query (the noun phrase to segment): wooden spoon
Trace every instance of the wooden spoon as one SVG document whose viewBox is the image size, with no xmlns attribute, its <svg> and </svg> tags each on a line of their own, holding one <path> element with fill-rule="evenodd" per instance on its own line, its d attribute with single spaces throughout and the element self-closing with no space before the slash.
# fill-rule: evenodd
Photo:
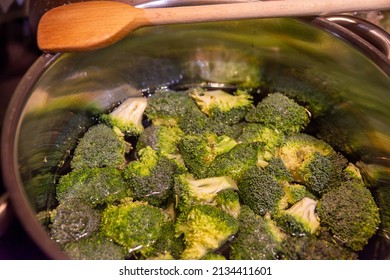
<svg viewBox="0 0 390 280">
<path fill-rule="evenodd" d="M 281 1 L 272 1 L 193 6 L 143 9 L 134 7 L 120 2 L 106 1 L 96 1 L 80 2 L 56 7 L 43 15 L 39 23 L 37 33 L 37 42 L 40 49 L 46 52 L 81 51 L 93 50 L 111 45 L 139 28 L 146 26 L 183 23 L 207 22 L 229 20 L 278 17 L 311 16 L 326 15 L 346 12 L 357 11 L 390 10 L 390 0 L 311 0 L 307 1 L 289 0 Z"/>
</svg>

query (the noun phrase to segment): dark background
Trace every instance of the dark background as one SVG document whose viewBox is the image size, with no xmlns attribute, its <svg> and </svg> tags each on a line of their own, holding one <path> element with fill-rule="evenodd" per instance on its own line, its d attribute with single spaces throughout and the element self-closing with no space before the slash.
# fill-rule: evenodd
<svg viewBox="0 0 390 280">
<path fill-rule="evenodd" d="M 25 7 L 17 5 L 15 2 L 5 14 L 0 8 L 0 131 L 1 131 L 6 109 L 8 103 L 16 86 L 26 71 L 40 55 L 40 51 L 36 48 L 35 36 L 25 12 L 24 11 Z M 23 228 L 15 217 L 11 216 L 10 222 L 6 232 L 0 234 L 0 259 L 9 259 L 13 260 L 22 259 L 45 259 L 47 258 L 27 235 Z M 0 172 L 0 196 L 5 193 L 5 188 Z"/>
</svg>

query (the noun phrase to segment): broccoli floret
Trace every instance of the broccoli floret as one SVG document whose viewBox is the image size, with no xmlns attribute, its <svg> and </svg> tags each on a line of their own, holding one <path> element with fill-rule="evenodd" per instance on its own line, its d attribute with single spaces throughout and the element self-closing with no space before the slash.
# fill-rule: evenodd
<svg viewBox="0 0 390 280">
<path fill-rule="evenodd" d="M 215 133 L 221 136 L 226 126 L 223 124 L 210 118 L 200 110 L 196 103 L 189 95 L 189 91 L 158 91 L 149 97 L 148 101 L 148 105 L 145 110 L 145 113 L 148 119 L 152 121 L 153 124 L 158 125 L 177 126 L 186 134 L 196 134 Z"/>
<path fill-rule="evenodd" d="M 179 127 L 187 134 L 199 134 L 203 135 L 209 133 L 214 133 L 218 135 L 222 135 L 226 129 L 226 125 L 217 121 L 217 120 L 210 118 L 200 110 L 193 101 L 193 107 L 188 109 L 186 113 L 181 117 L 179 123 Z"/>
<path fill-rule="evenodd" d="M 243 129 L 249 124 L 245 121 L 241 121 L 243 122 L 236 123 L 232 125 L 228 126 L 224 126 L 224 135 L 236 140 L 238 142 L 239 142 L 238 140 L 243 132 Z"/>
<path fill-rule="evenodd" d="M 322 234 L 320 236 L 316 237 L 312 235 L 302 236 L 287 236 L 283 241 L 280 247 L 278 254 L 278 258 L 282 260 L 356 260 L 358 256 L 356 253 L 344 247 L 339 244 L 331 237 L 323 237 Z"/>
<path fill-rule="evenodd" d="M 68 200 L 58 205 L 51 216 L 52 222 L 50 225 L 50 235 L 55 241 L 62 245 L 70 242 L 74 242 L 91 235 L 99 230 L 101 214 L 98 210 L 94 209 L 89 205 L 79 200 Z"/>
<path fill-rule="evenodd" d="M 215 201 L 215 205 L 223 210 L 235 218 L 237 218 L 240 212 L 241 206 L 239 196 L 236 190 L 232 189 L 226 189 L 217 193 L 217 194 L 214 201 Z"/>
<path fill-rule="evenodd" d="M 282 159 L 287 168 L 293 176 L 295 181 L 305 185 L 310 190 L 317 194 L 321 195 L 330 189 L 339 185 L 342 177 L 341 175 L 343 170 L 346 166 L 348 161 L 340 154 L 334 151 L 332 147 L 323 141 L 306 134 L 297 134 L 288 138 L 282 146 L 277 149 L 276 155 Z"/>
<path fill-rule="evenodd" d="M 117 205 L 110 205 L 102 212 L 101 227 L 101 232 L 107 237 L 125 248 L 128 253 L 135 256 L 139 253 L 141 255 L 147 255 L 152 249 L 153 244 L 161 237 L 165 223 L 170 221 L 169 216 L 160 208 L 149 205 L 145 202 L 133 201 L 126 199 Z"/>
<path fill-rule="evenodd" d="M 146 201 L 155 206 L 163 206 L 167 201 L 171 194 L 171 190 L 174 183 L 174 174 L 180 172 L 176 163 L 164 156 L 158 153 L 149 146 L 147 147 L 139 151 L 138 150 L 139 159 L 130 162 L 123 171 L 124 178 L 132 193 L 132 197 L 136 200 L 141 200 Z"/>
<path fill-rule="evenodd" d="M 277 223 L 285 232 L 294 236 L 301 236 L 309 234 L 314 234 L 319 228 L 320 224 L 319 219 L 315 211 L 318 202 L 317 201 L 307 197 L 304 198 L 293 205 L 293 206 L 286 210 L 282 210 L 273 217 Z"/>
<path fill-rule="evenodd" d="M 240 193 L 239 193 L 242 203 L 249 206 L 256 214 L 260 215 L 264 215 L 267 213 L 276 213 L 280 209 L 280 205 L 284 196 L 284 192 L 283 185 L 273 176 L 263 171 L 256 166 L 254 166 L 245 172 L 241 179 L 238 183 Z"/>
<path fill-rule="evenodd" d="M 314 198 L 307 190 L 305 186 L 295 183 L 284 183 L 283 186 L 285 195 L 283 199 L 285 200 L 285 204 L 286 208 L 296 203 L 301 200 L 305 197 Z"/>
<path fill-rule="evenodd" d="M 248 122 L 256 122 L 275 130 L 282 132 L 287 135 L 291 135 L 300 132 L 308 125 L 310 120 L 308 112 L 304 107 L 299 105 L 295 101 L 280 93 L 274 93 L 267 96 L 252 109 L 247 114 L 245 118 Z"/>
<path fill-rule="evenodd" d="M 232 236 L 238 231 L 239 225 L 238 221 L 224 211 L 214 206 L 208 205 L 194 205 L 189 211 L 180 215 L 179 216 L 176 222 L 176 232 L 177 236 L 183 235 L 185 243 L 185 248 L 181 255 L 181 259 L 200 259 L 205 256 L 208 252 L 215 250 L 222 246 Z"/>
<path fill-rule="evenodd" d="M 349 162 L 345 168 L 342 173 L 342 180 L 346 181 L 353 180 L 351 181 L 355 181 L 358 183 L 364 184 L 363 178 L 361 174 L 360 169 L 354 164 Z"/>
<path fill-rule="evenodd" d="M 265 71 L 263 78 L 268 88 L 272 91 L 281 93 L 298 102 L 307 108 L 311 113 L 313 118 L 317 118 L 328 113 L 337 102 L 335 96 L 339 97 L 340 96 L 339 92 L 340 90 L 339 86 L 331 85 L 329 79 L 324 80 L 323 73 L 314 72 L 312 68 L 301 69 L 296 67 L 292 68 L 282 65 L 275 65 L 275 63 L 270 63 L 264 67 Z M 329 98 L 331 96 L 334 98 Z"/>
<path fill-rule="evenodd" d="M 243 205 L 239 217 L 238 215 L 239 229 L 235 237 L 232 241 L 230 247 L 230 259 L 237 260 L 272 260 L 277 259 L 277 251 L 283 239 L 283 235 L 268 217 L 256 215 L 247 205 Z"/>
<path fill-rule="evenodd" d="M 145 114 L 149 120 L 151 120 L 153 124 L 158 125 L 177 126 L 181 120 L 186 114 L 194 109 L 198 109 L 195 103 L 189 96 L 188 91 L 157 91 L 149 97 L 147 106 L 145 110 Z"/>
<path fill-rule="evenodd" d="M 113 167 L 105 167 L 103 168 L 87 168 L 73 171 L 61 177 L 56 188 L 57 194 L 57 199 L 60 203 L 70 199 L 79 199 L 89 204 L 93 207 L 107 203 L 111 203 L 131 195 L 131 191 L 126 187 L 121 171 Z"/>
<path fill-rule="evenodd" d="M 185 212 L 191 207 L 196 204 L 213 204 L 216 197 L 219 192 L 223 190 L 229 189 L 238 190 L 236 183 L 228 177 L 213 177 L 201 179 L 196 179 L 190 174 L 182 174 L 175 177 L 174 189 L 174 193 L 176 198 L 176 206 L 181 212 Z"/>
<path fill-rule="evenodd" d="M 64 247 L 64 251 L 71 259 L 80 260 L 122 260 L 126 258 L 126 253 L 123 247 L 115 243 L 99 233 L 95 233 L 90 236 L 86 238 L 80 239 L 79 241 L 66 244 Z"/>
<path fill-rule="evenodd" d="M 117 128 L 124 134 L 128 136 L 135 136 L 140 134 L 144 129 L 142 122 L 144 114 L 145 109 L 147 106 L 147 99 L 143 97 L 131 97 L 122 102 L 121 104 L 108 114 L 101 114 L 101 120 L 107 124 Z"/>
<path fill-rule="evenodd" d="M 243 125 L 242 134 L 238 138 L 238 142 L 259 142 L 263 145 L 265 150 L 274 153 L 275 148 L 279 146 L 284 143 L 285 136 L 282 132 L 276 129 L 270 128 L 262 124 L 256 123 L 247 123 L 244 127 Z"/>
<path fill-rule="evenodd" d="M 150 251 L 145 257 L 148 259 L 179 259 L 181 254 L 184 249 L 184 241 L 182 236 L 176 236 L 175 225 L 173 221 L 167 221 L 162 227 L 161 231 L 162 231 L 160 236 L 152 246 Z"/>
<path fill-rule="evenodd" d="M 238 143 L 228 152 L 220 155 L 215 158 L 205 172 L 203 177 L 209 177 L 228 176 L 237 182 L 241 177 L 244 172 L 253 166 L 257 166 L 259 159 L 259 155 L 263 151 L 259 143 Z"/>
<path fill-rule="evenodd" d="M 185 135 L 181 140 L 178 145 L 180 153 L 181 154 L 185 164 L 189 171 L 199 178 L 203 176 L 204 173 L 215 157 L 219 155 L 227 152 L 231 150 L 237 143 L 237 142 L 230 138 L 224 135 L 218 136 L 212 133 L 204 135 Z"/>
<path fill-rule="evenodd" d="M 292 182 L 294 179 L 292 175 L 285 165 L 283 161 L 279 158 L 275 157 L 272 157 L 272 158 L 268 160 L 262 170 L 266 173 L 273 176 L 276 179 L 281 182 Z"/>
<path fill-rule="evenodd" d="M 214 253 L 215 252 L 210 252 L 206 254 L 202 259 L 203 260 L 226 260 L 226 257 L 220 254 Z"/>
<path fill-rule="evenodd" d="M 138 139 L 136 149 L 138 151 L 149 146 L 155 150 L 162 155 L 176 162 L 178 166 L 183 172 L 187 171 L 183 158 L 179 151 L 178 145 L 181 139 L 185 134 L 178 126 L 174 126 L 156 125 L 152 124 L 147 127 Z"/>
<path fill-rule="evenodd" d="M 173 157 L 179 153 L 178 144 L 181 139 L 184 135 L 183 131 L 179 127 L 175 126 L 171 127 L 172 126 L 156 125 L 152 124 L 145 129 L 138 139 L 136 150 L 140 150 L 149 146 L 161 154 L 169 157 Z"/>
<path fill-rule="evenodd" d="M 191 98 L 193 98 L 203 113 L 204 113 L 209 117 L 227 125 L 231 125 L 239 122 L 243 120 L 247 112 L 253 105 L 252 96 L 245 92 L 246 91 L 238 90 L 233 94 L 230 94 L 221 90 L 205 91 L 198 89 L 194 89 L 190 94 Z"/>
<path fill-rule="evenodd" d="M 374 235 L 378 228 L 380 221 L 379 214 L 379 210 L 371 193 L 365 186 L 354 181 L 347 181 L 342 183 L 339 187 L 333 189 L 324 194 L 320 200 L 317 209 L 321 222 L 328 227 L 335 237 L 336 237 L 348 247 L 356 251 L 362 250 L 364 246 L 368 243 L 368 239 Z"/>
<path fill-rule="evenodd" d="M 112 167 L 122 168 L 126 163 L 125 154 L 127 145 L 123 138 L 116 133 L 113 129 L 103 124 L 98 124 L 89 128 L 88 130 L 79 141 L 75 149 L 73 157 L 70 164 L 73 170 L 86 168 L 107 167 L 111 166 Z"/>
</svg>

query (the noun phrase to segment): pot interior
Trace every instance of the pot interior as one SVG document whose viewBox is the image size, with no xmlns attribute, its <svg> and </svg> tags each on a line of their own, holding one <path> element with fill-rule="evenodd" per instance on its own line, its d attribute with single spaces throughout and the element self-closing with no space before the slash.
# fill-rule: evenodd
<svg viewBox="0 0 390 280">
<path fill-rule="evenodd" d="M 380 230 L 363 252 L 362 258 L 379 259 L 390 258 L 390 242 L 387 235 L 390 230 L 390 101 L 389 95 L 390 78 L 361 53 L 334 36 L 307 24 L 291 19 L 268 19 L 202 24 L 150 27 L 139 30 L 124 40 L 108 48 L 84 53 L 67 53 L 54 56 L 43 69 L 32 69 L 29 73 L 42 72 L 37 81 L 25 78 L 15 94 L 20 110 L 12 113 L 18 121 L 13 140 L 14 157 L 8 159 L 16 168 L 16 174 L 5 174 L 6 177 L 15 177 L 12 193 L 13 199 L 20 200 L 17 208 L 26 208 L 21 219 L 30 228 L 28 232 L 38 232 L 39 223 L 27 223 L 28 219 L 35 219 L 35 214 L 55 206 L 55 185 L 60 175 L 68 170 L 69 157 L 80 136 L 96 121 L 93 117 L 94 113 L 107 112 L 127 97 L 147 95 L 163 87 L 175 89 L 184 88 L 190 85 L 204 85 L 212 87 L 229 86 L 283 92 L 308 107 L 317 123 L 316 134 L 326 140 L 353 162 L 358 162 L 365 180 L 369 183 L 380 208 L 382 221 Z M 50 243 L 45 248 L 50 257 L 63 257 L 53 251 L 57 245 L 50 241 L 49 235 L 45 231 L 42 236 L 36 235 L 35 239 L 39 244 Z M 326 115 L 315 109 L 318 101 L 327 105 Z"/>
</svg>

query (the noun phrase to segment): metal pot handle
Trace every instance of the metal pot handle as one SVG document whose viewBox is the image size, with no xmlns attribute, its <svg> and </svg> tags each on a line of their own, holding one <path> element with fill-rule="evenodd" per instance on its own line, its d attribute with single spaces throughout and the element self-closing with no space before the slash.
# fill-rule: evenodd
<svg viewBox="0 0 390 280">
<path fill-rule="evenodd" d="M 338 16 L 318 17 L 307 19 L 309 18 L 303 19 L 305 21 L 331 33 L 336 36 L 349 43 L 361 51 L 383 71 L 390 76 L 390 34 L 378 26 L 363 19 L 352 16 L 344 15 Z"/>
<path fill-rule="evenodd" d="M 380 51 L 390 60 L 390 34 L 383 29 L 376 25 L 366 20 L 357 17 L 342 15 L 344 16 L 334 16 L 326 17 L 326 19 L 343 27 L 348 29 L 358 35 L 365 40 L 370 43 L 374 46 Z"/>
</svg>

